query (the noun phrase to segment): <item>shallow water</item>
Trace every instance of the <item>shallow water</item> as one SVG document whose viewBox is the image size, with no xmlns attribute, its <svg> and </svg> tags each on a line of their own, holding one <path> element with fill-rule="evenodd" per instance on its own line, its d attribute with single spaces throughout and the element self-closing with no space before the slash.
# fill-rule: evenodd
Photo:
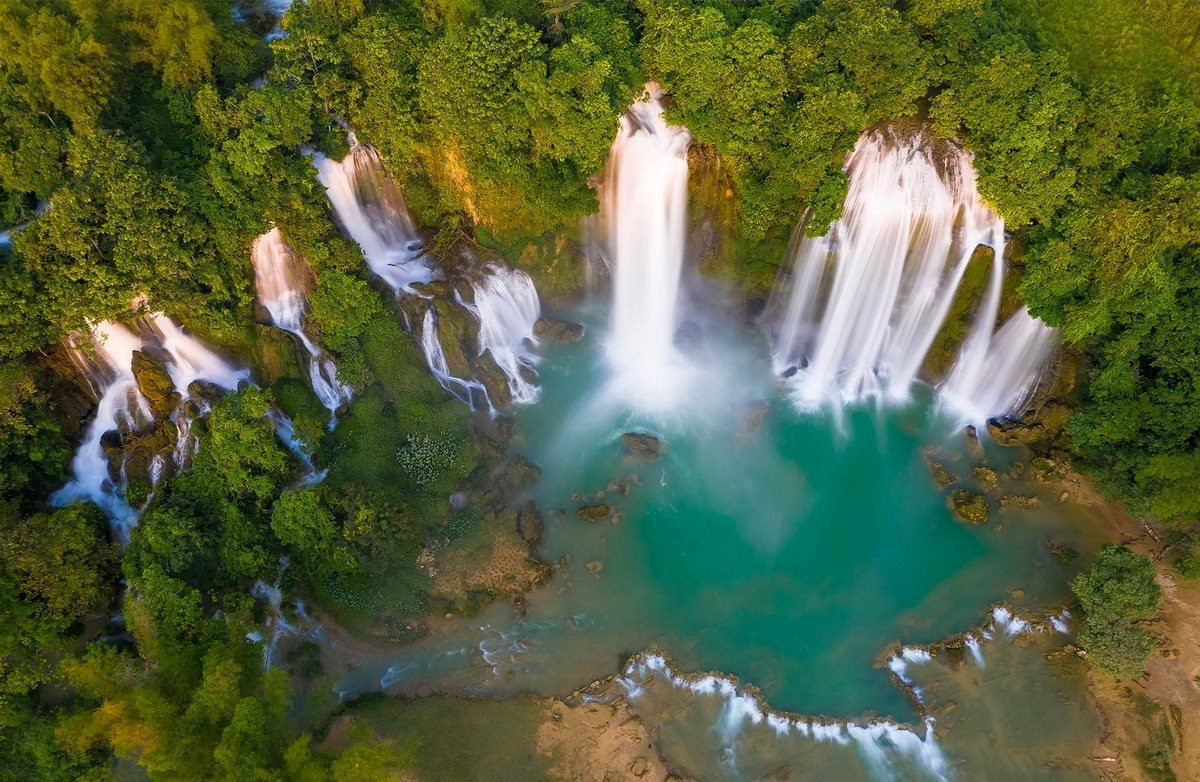
<svg viewBox="0 0 1200 782">
<path fill-rule="evenodd" d="M 540 368 L 542 400 L 518 413 L 519 451 L 544 468 L 534 495 L 547 519 L 543 557 L 561 563 L 551 583 L 528 597 L 528 617 L 515 621 L 510 605 L 497 604 L 385 659 L 371 659 L 341 682 L 345 693 L 381 686 L 390 692 L 565 693 L 623 670 L 628 654 L 654 647 L 668 653 L 679 672 L 721 671 L 758 688 L 769 708 L 862 722 L 877 715 L 921 728 L 921 716 L 884 665 L 894 644 L 927 644 L 978 627 L 998 601 L 1042 617 L 1063 604 L 1070 572 L 1051 552 L 1048 539 L 1087 553 L 1097 543 L 1057 505 L 1036 510 L 996 511 L 989 524 L 973 528 L 953 520 L 930 475 L 921 451 L 931 448 L 970 486 L 970 467 L 985 462 L 1003 473 L 1020 452 L 989 447 L 983 457 L 971 457 L 963 434 L 941 419 L 928 395 L 898 410 L 859 409 L 840 416 L 800 414 L 789 405 L 771 378 L 767 350 L 755 332 L 728 325 L 709 325 L 692 336 L 685 373 L 691 401 L 668 417 L 637 414 L 605 393 L 603 347 L 593 328 L 582 343 L 550 348 Z M 743 778 L 742 766 L 729 766 L 730 738 L 713 727 L 719 707 L 690 694 L 687 715 L 660 727 L 660 739 L 721 763 L 730 778 Z M 627 452 L 619 435 L 632 430 L 652 430 L 665 445 L 661 460 L 650 464 Z M 906 776 L 895 768 L 872 768 L 872 758 L 838 754 L 831 770 L 851 761 L 856 774 Z M 759 762 L 739 761 L 761 774 L 771 753 L 789 755 L 785 746 L 764 749 L 773 731 L 760 721 Z M 575 514 L 581 503 L 611 503 L 616 516 L 587 523 Z M 953 763 L 984 764 L 991 749 L 959 753 L 948 740 Z M 980 707 L 1019 717 L 1022 701 L 1000 697 Z M 981 716 L 958 732 L 979 738 L 991 725 Z M 1029 494 L 1031 487 L 1004 477 L 1003 492 Z M 964 714 L 975 708 L 975 696 L 958 703 Z M 1085 724 L 1067 731 L 1077 737 L 1091 729 Z M 1022 664 L 1037 669 L 1039 660 L 1028 654 Z"/>
</svg>

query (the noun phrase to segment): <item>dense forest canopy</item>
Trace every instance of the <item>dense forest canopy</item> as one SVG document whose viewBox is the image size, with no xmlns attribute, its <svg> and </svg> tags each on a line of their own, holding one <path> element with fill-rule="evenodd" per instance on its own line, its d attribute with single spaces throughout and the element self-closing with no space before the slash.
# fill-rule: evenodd
<svg viewBox="0 0 1200 782">
<path fill-rule="evenodd" d="M 310 588 L 346 595 L 375 561 L 410 560 L 431 528 L 459 523 L 442 500 L 474 467 L 462 414 L 425 376 L 388 306 L 370 286 L 357 248 L 339 235 L 311 162 L 315 151 L 341 158 L 348 128 L 379 151 L 434 243 L 468 237 L 523 263 L 537 280 L 557 237 L 578 241 L 581 219 L 597 211 L 596 183 L 624 108 L 653 80 L 668 95 L 668 118 L 690 128 L 696 172 L 729 194 L 735 281 L 751 289 L 771 279 L 798 220 L 818 234 L 836 217 L 847 183 L 841 164 L 862 130 L 881 123 L 919 121 L 973 149 L 981 190 L 1016 237 L 1023 299 L 1085 355 L 1066 443 L 1106 490 L 1173 531 L 1184 571 L 1200 575 L 1192 538 L 1200 513 L 1200 6 L 1186 0 L 711 0 L 296 0 L 271 43 L 226 0 L 0 0 L 0 226 L 12 234 L 0 250 L 0 596 L 8 620 L 0 631 L 0 722 L 6 779 L 105 779 L 109 754 L 141 764 L 155 779 L 215 778 L 366 779 L 382 758 L 402 758 L 406 750 L 363 737 L 335 761 L 321 756 L 298 728 L 285 676 L 262 667 L 244 632 L 253 611 L 248 585 L 274 576 L 281 554 Z M 47 509 L 46 497 L 64 481 L 73 423 L 56 402 L 62 340 L 96 320 L 132 318 L 131 301 L 147 301 L 223 348 L 254 353 L 251 242 L 274 224 L 316 272 L 310 324 L 362 395 L 327 447 L 338 454 L 327 487 L 293 490 L 295 465 L 262 419 L 274 400 L 316 441 L 323 427 L 309 397 L 286 382 L 228 395 L 204 422 L 197 464 L 159 490 L 125 551 L 110 545 L 104 517 L 92 506 Z M 99 632 L 84 621 L 113 604 L 121 577 L 129 586 L 123 609 L 133 644 L 89 643 Z M 393 472 L 372 474 L 373 454 L 400 452 Z M 406 596 L 413 616 L 428 607 L 416 586 Z M 72 698 L 42 697 L 49 683 L 70 686 Z"/>
</svg>

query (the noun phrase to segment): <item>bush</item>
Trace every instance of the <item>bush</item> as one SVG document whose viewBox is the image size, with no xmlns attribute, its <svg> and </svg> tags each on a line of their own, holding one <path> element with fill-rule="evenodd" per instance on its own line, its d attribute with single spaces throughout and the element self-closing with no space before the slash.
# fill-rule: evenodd
<svg viewBox="0 0 1200 782">
<path fill-rule="evenodd" d="M 1153 617 L 1161 596 L 1161 590 L 1154 580 L 1155 569 L 1150 560 L 1122 546 L 1105 544 L 1089 567 L 1076 576 L 1071 585 L 1087 616 L 1094 619 L 1145 619 Z"/>
<path fill-rule="evenodd" d="M 1161 597 L 1161 590 L 1154 580 L 1155 569 L 1150 560 L 1122 546 L 1107 544 L 1102 547 L 1089 567 L 1077 575 L 1070 585 L 1083 608 L 1086 626 L 1077 639 L 1095 665 L 1118 676 L 1136 676 L 1143 672 L 1146 659 L 1155 645 L 1150 635 L 1134 624 L 1135 620 L 1152 618 Z"/>
</svg>

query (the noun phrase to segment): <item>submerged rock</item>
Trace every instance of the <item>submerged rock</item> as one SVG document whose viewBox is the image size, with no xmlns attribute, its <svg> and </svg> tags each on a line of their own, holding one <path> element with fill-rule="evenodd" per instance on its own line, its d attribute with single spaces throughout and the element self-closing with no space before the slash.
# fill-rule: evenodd
<svg viewBox="0 0 1200 782">
<path fill-rule="evenodd" d="M 577 514 L 582 520 L 594 522 L 605 520 L 611 515 L 613 509 L 609 504 L 603 503 L 585 505 L 578 507 Z"/>
<path fill-rule="evenodd" d="M 999 486 L 999 475 L 994 469 L 984 466 L 979 466 L 972 469 L 972 474 L 975 479 L 986 492 L 993 492 L 997 490 Z"/>
<path fill-rule="evenodd" d="M 739 424 L 738 445 L 743 445 L 760 432 L 769 412 L 769 405 L 762 401 L 755 401 L 743 405 L 738 411 Z"/>
<path fill-rule="evenodd" d="M 1004 496 L 999 499 L 999 504 L 1002 509 L 1027 509 L 1039 507 L 1042 504 L 1040 498 L 1033 496 L 1011 495 L 1013 496 Z"/>
<path fill-rule="evenodd" d="M 986 500 L 983 495 L 960 489 L 953 491 L 948 499 L 948 506 L 956 519 L 968 524 L 977 525 L 987 523 L 989 516 L 989 510 Z"/>
<path fill-rule="evenodd" d="M 661 441 L 656 436 L 642 432 L 629 432 L 622 435 L 621 439 L 628 449 L 635 455 L 648 462 L 656 462 L 661 456 L 663 447 Z"/>
<path fill-rule="evenodd" d="M 544 522 L 534 503 L 530 501 L 519 513 L 517 517 L 517 530 L 521 537 L 532 546 L 536 546 L 540 541 L 544 532 Z"/>
<path fill-rule="evenodd" d="M 925 453 L 924 456 L 936 487 L 940 490 L 944 490 L 957 482 L 960 478 L 942 462 L 932 457 L 929 453 Z"/>
<path fill-rule="evenodd" d="M 984 450 L 980 442 L 977 430 L 974 425 L 966 425 L 964 432 L 967 445 L 968 451 L 973 458 L 982 458 L 984 455 Z"/>
<path fill-rule="evenodd" d="M 585 333 L 585 328 L 583 324 L 575 323 L 550 317 L 541 317 L 534 324 L 534 333 L 538 338 L 553 342 L 562 343 L 575 342 L 581 339 Z"/>
</svg>

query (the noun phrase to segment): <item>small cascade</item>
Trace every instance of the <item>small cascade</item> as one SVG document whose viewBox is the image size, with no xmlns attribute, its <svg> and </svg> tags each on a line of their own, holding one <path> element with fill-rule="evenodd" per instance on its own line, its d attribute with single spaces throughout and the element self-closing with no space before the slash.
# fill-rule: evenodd
<svg viewBox="0 0 1200 782">
<path fill-rule="evenodd" d="M 400 191 L 386 174 L 376 151 L 368 145 L 360 144 L 351 132 L 349 138 L 350 152 L 342 161 L 333 161 L 318 153 L 314 154 L 314 163 L 318 172 L 318 179 L 324 187 L 339 221 L 349 235 L 360 247 L 370 269 L 387 283 L 398 296 L 413 292 L 411 285 L 432 280 L 432 270 L 427 263 L 419 240 Z"/>
<path fill-rule="evenodd" d="M 421 345 L 428 367 L 435 378 L 442 387 L 475 411 L 481 400 L 486 406 L 490 415 L 495 415 L 495 410 L 484 386 L 476 380 L 458 378 L 451 374 L 438 334 L 436 317 L 433 308 L 428 308 L 423 317 L 421 331 Z"/>
<path fill-rule="evenodd" d="M 253 244 L 252 252 L 257 298 L 270 314 L 273 325 L 297 337 L 307 352 L 307 360 L 311 388 L 331 414 L 331 426 L 336 420 L 336 411 L 352 399 L 352 389 L 338 380 L 335 365 L 331 358 L 321 350 L 305 332 L 304 319 L 307 312 L 307 303 L 299 261 L 284 241 L 279 229 L 273 229 L 258 237 Z"/>
<path fill-rule="evenodd" d="M 328 469 L 321 470 L 317 469 L 308 448 L 296 435 L 293 422 L 289 417 L 277 408 L 273 407 L 268 410 L 266 417 L 273 424 L 275 433 L 277 437 L 297 459 L 303 467 L 304 471 L 298 483 L 294 488 L 299 489 L 312 487 L 322 482 L 328 474 Z"/>
<path fill-rule="evenodd" d="M 792 277 L 773 297 L 771 327 L 775 368 L 788 381 L 798 406 L 810 410 L 828 402 L 838 405 L 874 398 L 904 402 L 950 310 L 971 259 L 980 245 L 992 249 L 994 257 L 987 289 L 947 384 L 947 400 L 976 420 L 1017 411 L 1035 386 L 1037 373 L 1053 345 L 1055 332 L 1023 313 L 1014 316 L 1012 329 L 994 330 L 1005 273 L 1003 220 L 983 203 L 976 186 L 971 153 L 951 143 L 935 145 L 924 132 L 903 137 L 892 131 L 873 131 L 862 135 L 846 164 L 850 184 L 842 214 L 823 238 L 797 237 L 792 246 Z M 981 380 L 1004 368 L 1003 388 L 983 388 Z M 959 400 L 976 393 L 965 407 Z"/>
<path fill-rule="evenodd" d="M 474 304 L 472 308 L 479 320 L 479 354 L 489 353 L 497 365 L 506 374 L 513 401 L 520 404 L 535 402 L 540 389 L 525 376 L 534 370 L 539 358 L 531 349 L 537 342 L 533 328 L 541 313 L 539 298 L 532 280 L 524 271 L 493 266 L 481 281 L 474 285 Z"/>
<path fill-rule="evenodd" d="M 236 369 L 196 338 L 188 334 L 166 315 L 157 312 L 147 320 L 147 326 L 156 338 L 159 347 L 164 351 L 166 368 L 174 388 L 183 401 L 171 418 L 177 429 L 177 439 L 174 460 L 178 467 L 183 468 L 194 455 L 197 442 L 192 433 L 192 424 L 195 418 L 207 412 L 207 402 L 194 393 L 193 383 L 214 385 L 224 391 L 231 391 L 250 378 L 249 369 Z"/>
<path fill-rule="evenodd" d="M 682 360 L 674 343 L 677 320 L 677 302 L 684 255 L 688 173 L 687 150 L 690 139 L 687 129 L 666 125 L 655 85 L 647 85 L 648 97 L 633 104 L 621 120 L 620 129 L 611 149 L 602 194 L 602 218 L 607 231 L 609 254 L 612 266 L 613 304 L 607 347 L 617 393 L 631 403 L 652 408 L 668 407 L 679 391 Z"/>
<path fill-rule="evenodd" d="M 1057 343 L 1057 332 L 1029 314 L 1025 306 L 1013 315 L 972 355 L 962 354 L 941 389 L 940 395 L 943 402 L 968 421 L 979 421 L 1002 415 L 1019 413 L 1038 388 L 1048 360 Z"/>
<path fill-rule="evenodd" d="M 106 434 L 113 431 L 125 434 L 148 425 L 153 419 L 149 404 L 140 392 L 132 371 L 133 354 L 143 348 L 143 340 L 118 323 L 102 322 L 92 327 L 93 356 L 88 356 L 74 341 L 69 348 L 72 358 L 83 372 L 98 400 L 96 413 L 71 464 L 72 480 L 52 496 L 52 504 L 63 506 L 82 500 L 92 501 L 106 512 L 122 539 L 128 540 L 129 530 L 136 524 L 138 512 L 127 503 L 124 494 L 125 486 L 123 465 L 115 478 L 103 441 Z"/>
</svg>

